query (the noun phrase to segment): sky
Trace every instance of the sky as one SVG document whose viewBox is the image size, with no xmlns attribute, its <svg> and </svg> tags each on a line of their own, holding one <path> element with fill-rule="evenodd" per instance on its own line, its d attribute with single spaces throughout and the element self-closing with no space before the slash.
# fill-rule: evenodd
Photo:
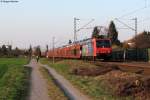
<svg viewBox="0 0 150 100">
<path fill-rule="evenodd" d="M 33 47 L 39 45 L 43 48 L 45 48 L 47 43 L 52 48 L 52 38 L 55 37 L 55 43 L 56 47 L 63 45 L 68 43 L 69 39 L 73 40 L 73 18 L 75 17 L 81 19 L 77 23 L 77 29 L 88 23 L 92 18 L 94 21 L 86 27 L 103 26 L 107 27 L 112 19 L 116 25 L 117 29 L 119 33 L 119 40 L 123 41 L 133 37 L 136 34 L 130 29 L 119 29 L 122 28 L 127 28 L 123 25 L 114 19 L 117 18 L 133 28 L 134 26 L 134 21 L 130 19 L 137 17 L 138 19 L 138 34 L 144 30 L 150 30 L 150 23 L 149 25 L 150 19 L 150 0 L 18 0 L 18 3 L 6 3 L 0 2 L 0 45 L 5 44 L 11 44 L 15 47 L 24 48 L 29 48 L 30 43 Z M 78 41 L 90 37 L 93 29 L 83 29 L 77 33 Z"/>
</svg>

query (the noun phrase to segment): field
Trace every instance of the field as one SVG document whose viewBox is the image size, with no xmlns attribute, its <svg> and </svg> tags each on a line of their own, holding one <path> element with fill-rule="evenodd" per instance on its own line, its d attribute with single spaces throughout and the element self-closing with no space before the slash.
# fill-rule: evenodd
<svg viewBox="0 0 150 100">
<path fill-rule="evenodd" d="M 27 60 L 23 58 L 0 58 L 0 100 L 24 100 L 27 94 L 28 87 L 29 69 L 24 67 L 23 65 L 27 64 Z"/>
</svg>

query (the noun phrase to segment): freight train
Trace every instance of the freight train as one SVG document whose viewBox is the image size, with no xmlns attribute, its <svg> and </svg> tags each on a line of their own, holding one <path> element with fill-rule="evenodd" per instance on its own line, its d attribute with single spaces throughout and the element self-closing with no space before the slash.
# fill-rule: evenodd
<svg viewBox="0 0 150 100">
<path fill-rule="evenodd" d="M 57 58 L 65 58 L 69 59 L 67 58 L 83 59 L 106 59 L 110 58 L 112 53 L 111 40 L 109 39 L 100 39 L 94 38 L 90 38 L 85 40 L 84 40 L 73 43 L 62 47 L 56 48 L 52 50 L 49 50 L 47 53 L 47 57 L 50 58 L 54 57 Z"/>
</svg>

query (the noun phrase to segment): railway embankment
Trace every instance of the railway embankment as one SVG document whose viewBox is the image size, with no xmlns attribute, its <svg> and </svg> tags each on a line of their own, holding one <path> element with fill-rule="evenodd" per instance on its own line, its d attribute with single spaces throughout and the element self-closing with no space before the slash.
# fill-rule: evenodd
<svg viewBox="0 0 150 100">
<path fill-rule="evenodd" d="M 119 67 L 116 65 L 105 65 L 103 64 L 98 66 L 94 64 L 78 60 L 66 60 L 58 61 L 53 64 L 50 60 L 44 59 L 42 59 L 41 62 L 45 64 L 47 64 L 56 70 L 56 72 L 57 72 L 64 77 L 70 82 L 84 94 L 87 95 L 94 100 L 104 99 L 107 100 L 115 100 L 126 99 L 130 100 L 137 99 L 145 100 L 150 98 L 149 91 L 150 93 L 150 78 L 146 76 L 139 73 L 132 72 L 124 70 L 123 70 Z"/>
</svg>

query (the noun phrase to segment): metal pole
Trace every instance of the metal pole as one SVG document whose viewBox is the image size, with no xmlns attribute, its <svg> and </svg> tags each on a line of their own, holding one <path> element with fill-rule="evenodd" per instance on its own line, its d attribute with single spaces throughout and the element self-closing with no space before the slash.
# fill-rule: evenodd
<svg viewBox="0 0 150 100">
<path fill-rule="evenodd" d="M 137 18 L 135 18 L 135 36 L 137 36 Z"/>
<path fill-rule="evenodd" d="M 55 61 L 55 51 L 54 53 L 55 45 L 55 38 L 54 36 L 52 40 L 53 46 L 53 65 Z"/>
<path fill-rule="evenodd" d="M 77 18 L 74 18 L 74 41 L 75 43 L 77 39 L 76 28 L 76 22 Z"/>
<path fill-rule="evenodd" d="M 136 50 L 136 60 L 138 60 L 137 56 L 138 58 L 137 54 L 138 56 L 137 47 L 137 18 L 132 19 L 135 20 L 135 44 L 136 48 L 135 46 Z"/>
<path fill-rule="evenodd" d="M 137 59 L 137 42 L 136 44 L 137 38 L 137 27 L 138 29 L 137 24 L 137 18 L 135 17 L 136 18 L 131 19 L 135 21 L 135 28 L 133 28 L 125 23 L 121 21 L 117 18 L 114 19 L 116 20 L 128 28 L 134 31 L 135 33 L 135 44 L 136 48 L 135 46 L 136 50 L 136 61 Z"/>
<path fill-rule="evenodd" d="M 78 32 L 83 29 L 87 29 L 88 28 L 84 28 L 95 20 L 93 19 L 83 26 L 81 28 L 77 29 L 77 21 L 79 20 L 81 20 L 75 17 L 74 18 L 74 44 L 77 40 L 77 32 Z"/>
<path fill-rule="evenodd" d="M 136 47 L 136 60 L 138 60 L 138 56 L 137 43 L 137 18 L 135 18 L 135 35 Z"/>
<path fill-rule="evenodd" d="M 78 41 L 77 40 L 77 20 L 81 20 L 75 17 L 74 20 L 74 42 Z"/>
</svg>

